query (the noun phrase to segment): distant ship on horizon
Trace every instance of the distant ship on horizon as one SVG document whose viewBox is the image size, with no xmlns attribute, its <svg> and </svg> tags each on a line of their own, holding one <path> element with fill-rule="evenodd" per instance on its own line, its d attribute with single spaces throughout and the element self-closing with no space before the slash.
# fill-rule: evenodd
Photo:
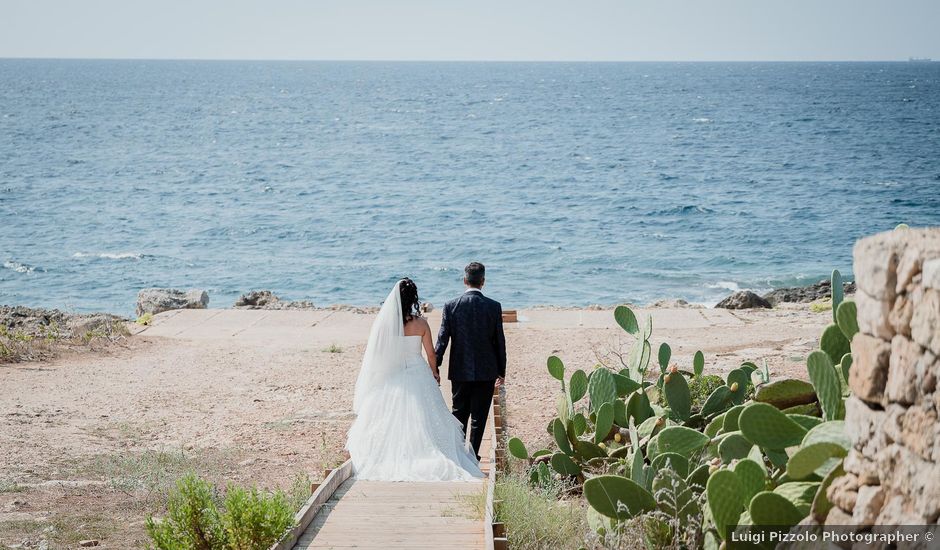
<svg viewBox="0 0 940 550">
<path fill-rule="evenodd" d="M 914 63 L 927 63 L 932 62 L 932 58 L 921 58 L 909 57 L 908 61 Z"/>
</svg>

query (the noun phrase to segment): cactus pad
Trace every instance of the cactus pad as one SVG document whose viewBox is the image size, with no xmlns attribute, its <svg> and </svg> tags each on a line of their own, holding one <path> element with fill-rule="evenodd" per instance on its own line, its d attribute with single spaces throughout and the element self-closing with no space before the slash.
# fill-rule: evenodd
<svg viewBox="0 0 940 550">
<path fill-rule="evenodd" d="M 820 339 L 820 348 L 828 354 L 832 363 L 838 364 L 846 353 L 850 353 L 850 345 L 842 331 L 837 325 L 833 324 L 825 328 Z"/>
<path fill-rule="evenodd" d="M 855 302 L 851 300 L 843 301 L 838 307 L 836 311 L 836 323 L 847 340 L 851 341 L 854 336 L 859 330 L 857 319 L 857 307 Z"/>
<path fill-rule="evenodd" d="M 667 467 L 674 471 L 684 479 L 688 475 L 689 465 L 689 459 L 682 455 L 674 452 L 664 452 L 659 454 L 651 461 L 650 466 L 652 471 L 657 472 Z"/>
<path fill-rule="evenodd" d="M 816 392 L 812 384 L 799 379 L 783 379 L 761 385 L 756 391 L 753 400 L 757 402 L 768 403 L 779 409 L 784 409 L 799 405 L 811 403 L 816 401 Z"/>
<path fill-rule="evenodd" d="M 603 403 L 612 403 L 617 397 L 616 385 L 611 371 L 605 368 L 598 368 L 592 372 L 589 379 L 588 386 L 591 401 L 590 406 L 592 412 L 596 412 Z"/>
<path fill-rule="evenodd" d="M 837 269 L 832 271 L 831 278 L 831 296 L 833 320 L 836 321 L 836 316 L 838 308 L 844 300 L 844 291 L 841 274 Z"/>
<path fill-rule="evenodd" d="M 588 378 L 584 370 L 578 369 L 571 376 L 568 387 L 570 399 L 574 404 L 584 397 L 588 386 Z"/>
<path fill-rule="evenodd" d="M 845 448 L 835 443 L 829 442 L 818 442 L 799 448 L 801 449 L 791 456 L 788 462 L 786 471 L 788 476 L 792 479 L 799 480 L 806 478 L 825 465 L 833 457 L 840 458 L 845 456 L 847 452 Z"/>
<path fill-rule="evenodd" d="M 729 387 L 725 386 L 719 386 L 709 395 L 702 407 L 700 414 L 706 418 L 719 413 L 727 408 L 731 403 L 731 391 Z"/>
<path fill-rule="evenodd" d="M 696 377 L 701 376 L 704 370 L 704 354 L 700 351 L 696 351 L 693 358 L 693 372 Z"/>
<path fill-rule="evenodd" d="M 675 373 L 669 376 L 669 381 L 663 383 L 663 392 L 673 414 L 678 418 L 682 420 L 688 420 L 691 412 L 691 399 L 689 386 L 684 376 L 679 373 Z"/>
<path fill-rule="evenodd" d="M 617 323 L 628 333 L 635 335 L 639 332 L 639 329 L 636 317 L 632 310 L 626 306 L 618 306 L 614 312 L 614 316 Z"/>
<path fill-rule="evenodd" d="M 745 459 L 738 462 L 733 468 L 733 472 L 738 478 L 744 490 L 744 501 L 749 502 L 758 493 L 766 489 L 766 475 L 763 467 L 753 460 L 749 459 Z"/>
<path fill-rule="evenodd" d="M 662 372 L 665 372 L 668 367 L 669 361 L 671 357 L 671 347 L 665 342 L 660 345 L 658 352 L 658 363 Z"/>
<path fill-rule="evenodd" d="M 628 478 L 612 475 L 602 475 L 588 479 L 584 484 L 584 495 L 590 506 L 603 515 L 620 520 L 625 520 L 655 509 L 656 503 L 653 497 L 645 488 Z"/>
<path fill-rule="evenodd" d="M 513 437 L 508 440 L 507 446 L 510 454 L 516 458 L 524 460 L 528 460 L 529 456 L 528 452 L 523 442 L 517 437 Z"/>
<path fill-rule="evenodd" d="M 670 426 L 665 428 L 656 436 L 658 439 L 658 451 L 662 453 L 673 452 L 688 457 L 704 448 L 709 443 L 709 437 L 702 433 L 696 430 L 682 426 Z"/>
<path fill-rule="evenodd" d="M 841 384 L 839 377 L 828 354 L 817 349 L 808 355 L 807 364 L 810 378 L 816 390 L 825 420 L 841 420 L 846 416 Z M 836 361 L 841 360 L 841 353 Z"/>
<path fill-rule="evenodd" d="M 557 445 L 561 451 L 567 454 L 572 454 L 573 452 L 568 437 L 565 426 L 558 418 L 555 418 L 552 423 L 552 430 L 553 436 Z"/>
<path fill-rule="evenodd" d="M 605 402 L 597 409 L 595 428 L 594 443 L 602 443 L 606 438 L 614 424 L 614 407 L 612 402 Z"/>
<path fill-rule="evenodd" d="M 791 446 L 799 445 L 808 431 L 776 408 L 766 403 L 752 403 L 744 408 L 739 417 L 738 424 L 742 433 L 747 439 L 763 448 L 781 450 Z"/>
<path fill-rule="evenodd" d="M 751 519 L 754 525 L 793 526 L 800 522 L 805 516 L 785 496 L 768 491 L 763 491 L 754 496 L 751 500 L 748 508 Z"/>
<path fill-rule="evenodd" d="M 564 382 L 564 366 L 562 360 L 556 356 L 550 356 L 547 361 L 547 366 L 549 374 L 555 379 Z"/>
<path fill-rule="evenodd" d="M 560 452 L 556 452 L 551 457 L 550 462 L 553 469 L 560 474 L 564 476 L 574 476 L 581 473 L 581 469 L 567 454 Z"/>
<path fill-rule="evenodd" d="M 709 511 L 719 534 L 724 539 L 728 539 L 729 529 L 737 523 L 745 504 L 745 489 L 736 475 L 728 470 L 719 470 L 710 476 L 706 485 L 706 493 Z"/>
<path fill-rule="evenodd" d="M 812 502 L 820 485 L 819 481 L 815 482 L 788 482 L 778 485 L 773 492 L 784 497 L 794 505 L 803 517 L 809 514 Z"/>
<path fill-rule="evenodd" d="M 754 444 L 738 432 L 725 435 L 718 445 L 718 453 L 722 463 L 727 464 L 733 460 L 746 458 Z"/>
<path fill-rule="evenodd" d="M 738 419 L 742 410 L 744 409 L 744 405 L 736 405 L 728 410 L 725 414 L 722 426 L 722 432 L 731 432 L 738 431 Z"/>
<path fill-rule="evenodd" d="M 742 404 L 745 400 L 750 380 L 748 375 L 743 369 L 735 369 L 730 371 L 727 377 L 727 385 L 731 391 L 731 401 L 736 405 Z"/>
</svg>

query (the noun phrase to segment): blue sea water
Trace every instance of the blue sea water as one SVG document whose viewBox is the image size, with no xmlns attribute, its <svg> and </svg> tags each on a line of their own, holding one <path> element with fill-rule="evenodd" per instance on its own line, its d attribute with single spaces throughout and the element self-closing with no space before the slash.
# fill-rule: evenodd
<svg viewBox="0 0 940 550">
<path fill-rule="evenodd" d="M 470 260 L 483 261 L 488 269 L 487 292 L 512 307 L 540 304 L 579 305 L 676 298 L 712 304 L 735 288 L 766 289 L 821 280 L 833 268 L 851 272 L 851 247 L 856 238 L 905 224 L 940 225 L 940 63 L 394 63 L 0 60 L 0 303 L 131 313 L 138 288 L 153 286 L 207 288 L 213 307 L 227 307 L 244 290 L 266 288 L 292 299 L 367 305 L 379 303 L 397 276 L 412 276 L 426 299 L 438 304 L 460 291 L 461 268 Z"/>
</svg>

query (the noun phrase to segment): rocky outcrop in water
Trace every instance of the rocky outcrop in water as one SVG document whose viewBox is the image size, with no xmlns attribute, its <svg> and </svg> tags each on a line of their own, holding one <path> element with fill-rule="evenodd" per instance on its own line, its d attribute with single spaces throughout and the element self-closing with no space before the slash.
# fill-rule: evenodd
<svg viewBox="0 0 940 550">
<path fill-rule="evenodd" d="M 717 304 L 715 308 L 736 309 L 771 308 L 772 304 L 752 291 L 738 291 L 729 296 Z"/>
<path fill-rule="evenodd" d="M 137 299 L 136 312 L 138 317 L 145 314 L 155 314 L 165 311 L 180 309 L 206 309 L 209 302 L 209 297 L 206 291 L 197 289 L 184 290 L 165 288 L 147 288 L 139 291 Z"/>
<path fill-rule="evenodd" d="M 768 293 L 763 296 L 769 303 L 775 306 L 779 303 L 808 303 L 824 299 L 831 298 L 831 282 L 828 278 L 817 283 L 802 287 L 793 287 L 777 289 Z M 855 293 L 856 287 L 854 282 L 843 283 L 844 291 L 846 295 Z"/>
<path fill-rule="evenodd" d="M 251 291 L 241 295 L 235 302 L 233 307 L 240 309 L 284 310 L 285 309 L 317 309 L 312 302 L 303 300 L 299 301 L 290 301 L 282 300 L 271 291 L 267 290 L 260 290 L 258 291 Z"/>
</svg>

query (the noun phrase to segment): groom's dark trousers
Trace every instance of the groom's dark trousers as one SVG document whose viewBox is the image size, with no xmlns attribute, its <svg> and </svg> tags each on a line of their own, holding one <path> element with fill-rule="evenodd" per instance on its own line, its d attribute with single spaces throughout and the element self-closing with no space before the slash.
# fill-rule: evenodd
<svg viewBox="0 0 940 550">
<path fill-rule="evenodd" d="M 480 290 L 471 289 L 458 298 L 449 302 L 444 306 L 441 326 L 435 350 L 438 364 L 442 364 L 444 354 L 449 344 L 451 348 L 448 375 L 452 388 L 453 414 L 461 423 L 466 434 L 469 421 L 470 442 L 478 457 L 494 389 L 495 379 L 505 377 L 506 363 L 506 347 L 502 321 L 502 311 L 500 303 L 484 296 Z"/>
</svg>

